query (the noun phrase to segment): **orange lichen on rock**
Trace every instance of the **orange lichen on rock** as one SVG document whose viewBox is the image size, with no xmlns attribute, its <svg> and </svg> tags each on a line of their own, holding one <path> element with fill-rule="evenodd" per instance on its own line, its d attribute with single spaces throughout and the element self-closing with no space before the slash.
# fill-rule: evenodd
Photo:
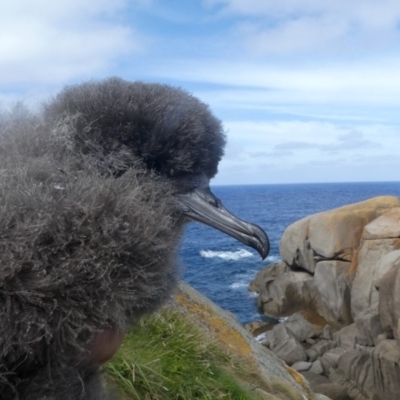
<svg viewBox="0 0 400 400">
<path fill-rule="evenodd" d="M 353 256 L 349 267 L 345 274 L 349 281 L 352 281 L 356 273 L 358 264 L 358 259 L 360 248 L 356 248 L 353 252 Z"/>
<path fill-rule="evenodd" d="M 193 299 L 179 292 L 175 297 L 180 304 L 190 311 L 191 314 L 199 318 L 202 324 L 206 326 L 215 337 L 217 337 L 219 341 L 240 356 L 252 356 L 252 349 L 248 343 L 239 332 L 238 332 L 221 317 L 220 317 L 213 311 L 211 307 L 204 303 L 197 302 Z"/>
<path fill-rule="evenodd" d="M 304 309 L 299 312 L 304 318 L 305 319 L 312 324 L 322 328 L 328 324 L 326 320 L 323 317 L 313 310 L 308 309 Z"/>
<path fill-rule="evenodd" d="M 309 400 L 313 400 L 315 398 L 310 390 L 308 382 L 306 380 L 303 375 L 298 372 L 294 369 L 288 366 L 286 368 L 289 373 L 298 384 L 300 384 L 306 393 L 308 397 Z"/>
<path fill-rule="evenodd" d="M 257 343 L 252 336 L 237 320 L 233 314 L 222 309 L 210 300 L 185 283 L 181 281 L 178 291 L 172 299 L 170 305 L 176 310 L 180 312 L 193 323 L 196 325 L 223 348 L 232 355 L 232 360 L 243 361 L 247 366 L 247 370 L 256 375 L 262 385 L 269 387 L 274 382 L 282 382 L 282 389 L 296 395 L 289 397 L 294 399 L 313 400 L 312 392 L 306 380 L 300 378 L 299 374 L 293 375 L 286 364 L 266 348 Z M 276 398 L 283 398 L 279 396 Z"/>
</svg>

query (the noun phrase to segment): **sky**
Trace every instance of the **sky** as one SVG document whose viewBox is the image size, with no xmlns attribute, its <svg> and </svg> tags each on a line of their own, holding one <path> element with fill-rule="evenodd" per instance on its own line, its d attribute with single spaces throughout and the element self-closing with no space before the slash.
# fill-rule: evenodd
<svg viewBox="0 0 400 400">
<path fill-rule="evenodd" d="M 167 83 L 187 90 L 209 105 L 214 114 L 223 122 L 228 142 L 214 185 L 374 181 L 400 181 L 400 1 L 394 0 L 114 0 L 1 0 L 0 8 L 0 106 L 8 108 L 18 100 L 35 109 L 66 85 L 118 75 L 124 79 Z"/>
</svg>

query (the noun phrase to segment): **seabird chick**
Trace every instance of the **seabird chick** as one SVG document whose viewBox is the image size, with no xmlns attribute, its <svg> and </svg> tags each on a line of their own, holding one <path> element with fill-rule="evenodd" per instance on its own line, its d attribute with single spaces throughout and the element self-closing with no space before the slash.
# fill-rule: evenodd
<svg viewBox="0 0 400 400">
<path fill-rule="evenodd" d="M 179 271 L 176 255 L 185 222 L 192 220 L 207 224 L 254 248 L 265 258 L 269 250 L 268 238 L 262 229 L 232 215 L 210 191 L 208 181 L 216 174 L 226 141 L 220 121 L 214 117 L 207 106 L 185 91 L 165 85 L 131 82 L 115 78 L 68 87 L 44 106 L 44 110 L 36 115 L 20 115 L 4 118 L 0 123 L 0 391 L 2 400 L 96 400 L 112 398 L 103 390 L 98 372 L 99 366 L 116 352 L 128 326 L 146 313 L 152 312 L 167 300 L 176 285 Z"/>
</svg>

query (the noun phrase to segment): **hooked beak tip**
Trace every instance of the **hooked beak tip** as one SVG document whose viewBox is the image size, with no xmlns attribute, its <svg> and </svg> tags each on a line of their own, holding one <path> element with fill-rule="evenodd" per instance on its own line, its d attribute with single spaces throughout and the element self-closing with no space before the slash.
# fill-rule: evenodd
<svg viewBox="0 0 400 400">
<path fill-rule="evenodd" d="M 269 239 L 267 235 L 264 230 L 257 225 L 249 225 L 252 227 L 254 237 L 253 238 L 252 243 L 249 243 L 250 246 L 257 250 L 257 251 L 260 255 L 263 261 L 264 260 L 265 260 L 269 253 L 270 249 L 270 244 Z"/>
</svg>

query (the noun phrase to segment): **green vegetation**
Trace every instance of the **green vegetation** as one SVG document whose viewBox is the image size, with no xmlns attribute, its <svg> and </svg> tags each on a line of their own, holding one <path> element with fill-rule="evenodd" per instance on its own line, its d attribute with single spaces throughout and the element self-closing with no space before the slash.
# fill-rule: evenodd
<svg viewBox="0 0 400 400">
<path fill-rule="evenodd" d="M 268 385 L 260 380 L 257 376 L 248 371 L 249 367 L 245 365 L 238 359 L 234 359 L 203 333 L 186 317 L 175 311 L 165 308 L 160 312 L 144 318 L 126 337 L 120 350 L 111 361 L 104 366 L 107 380 L 111 385 L 118 388 L 124 400 L 142 399 L 147 400 L 172 399 L 181 400 L 198 399 L 207 400 L 222 399 L 226 400 L 277 399 L 295 399 L 299 397 L 287 396 L 287 388 L 281 392 L 286 392 L 284 396 L 269 396 L 266 392 L 274 393 L 273 385 Z M 266 394 L 262 397 L 258 397 L 254 388 L 261 388 Z"/>
</svg>

